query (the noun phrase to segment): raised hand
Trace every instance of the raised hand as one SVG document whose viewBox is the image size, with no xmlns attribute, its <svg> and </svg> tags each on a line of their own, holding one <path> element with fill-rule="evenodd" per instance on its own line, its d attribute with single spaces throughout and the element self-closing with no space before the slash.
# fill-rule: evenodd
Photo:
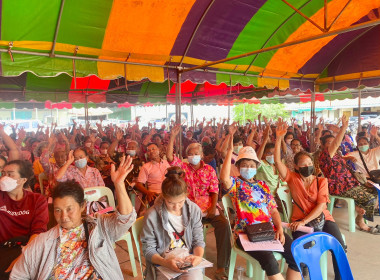
<svg viewBox="0 0 380 280">
<path fill-rule="evenodd" d="M 378 135 L 378 127 L 374 126 L 372 126 L 370 132 L 371 135 L 375 137 Z"/>
<path fill-rule="evenodd" d="M 73 163 L 75 159 L 73 155 L 73 151 L 74 152 L 72 149 L 69 153 L 67 160 L 67 164 L 69 165 Z"/>
<path fill-rule="evenodd" d="M 346 115 L 343 115 L 341 119 L 342 124 L 342 128 L 343 127 L 347 128 L 348 127 L 348 123 L 349 123 L 348 119 Z"/>
<path fill-rule="evenodd" d="M 178 124 L 174 126 L 171 131 L 171 137 L 173 137 L 173 138 L 177 136 L 179 133 L 181 129 L 181 126 Z"/>
<path fill-rule="evenodd" d="M 117 184 L 124 183 L 125 179 L 127 176 L 132 170 L 133 169 L 132 158 L 129 156 L 126 158 L 124 154 L 122 158 L 121 158 L 119 167 L 116 171 L 115 165 L 113 163 L 111 166 L 111 178 L 112 182 L 116 185 Z"/>
<path fill-rule="evenodd" d="M 229 134 L 233 136 L 236 132 L 237 130 L 236 122 L 234 122 L 229 126 L 228 130 L 229 128 Z"/>
<path fill-rule="evenodd" d="M 117 130 L 116 133 L 116 139 L 120 142 L 123 137 L 123 132 L 121 130 Z"/>
<path fill-rule="evenodd" d="M 285 136 L 285 135 L 287 132 L 288 124 L 284 121 L 281 119 L 279 119 L 277 124 L 276 131 L 276 135 L 277 137 L 281 137 Z"/>
</svg>

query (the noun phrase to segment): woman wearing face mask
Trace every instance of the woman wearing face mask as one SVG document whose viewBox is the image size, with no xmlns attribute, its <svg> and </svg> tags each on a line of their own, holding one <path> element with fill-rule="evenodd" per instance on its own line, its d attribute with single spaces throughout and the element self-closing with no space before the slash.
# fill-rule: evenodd
<svg viewBox="0 0 380 280">
<path fill-rule="evenodd" d="M 215 171 L 211 166 L 204 163 L 203 159 L 203 151 L 202 146 L 198 143 L 189 144 L 186 151 L 188 162 L 183 162 L 178 158 L 173 155 L 173 147 L 176 136 L 178 135 L 181 129 L 179 125 L 177 125 L 172 129 L 167 151 L 167 160 L 171 166 L 178 166 L 185 171 L 185 175 L 184 179 L 188 187 L 188 198 L 195 203 L 201 208 L 205 222 L 209 223 L 214 227 L 217 247 L 217 262 L 216 279 L 224 279 L 227 277 L 226 273 L 226 269 L 228 266 L 231 249 L 230 242 L 226 242 L 226 240 L 230 240 L 230 234 L 229 223 L 222 213 L 223 212 L 218 210 L 219 206 L 217 205 L 219 188 L 218 185 L 218 179 Z"/>
<path fill-rule="evenodd" d="M 70 152 L 67 160 L 65 164 L 61 167 L 57 173 L 56 177 L 58 182 L 70 180 L 74 180 L 78 182 L 83 188 L 99 186 L 105 186 L 105 184 L 98 169 L 91 167 L 87 165 L 88 157 L 86 150 L 82 148 L 78 148 L 75 150 Z M 75 167 L 71 165 L 75 161 Z"/>
<path fill-rule="evenodd" d="M 51 280 L 55 279 L 110 280 L 124 279 L 113 246 L 118 239 L 129 230 L 136 218 L 136 213 L 126 192 L 124 181 L 131 168 L 131 160 L 123 158 L 117 171 L 114 166 L 111 171 L 111 176 L 115 186 L 115 192 L 118 203 L 117 209 L 113 214 L 99 215 L 95 218 L 82 215 L 86 207 L 83 190 L 77 182 L 71 181 L 59 183 L 53 191 L 52 198 L 53 198 L 54 216 L 58 225 L 34 239 L 25 249 L 20 259 L 15 265 L 10 276 L 11 280 L 47 279 Z"/>
<path fill-rule="evenodd" d="M 220 178 L 224 188 L 230 195 L 237 214 L 235 220 L 235 235 L 237 246 L 242 247 L 237 234 L 244 233 L 247 225 L 258 224 L 258 223 L 271 222 L 275 229 L 275 238 L 281 241 L 284 247 L 284 252 L 282 254 L 288 264 L 288 267 L 286 279 L 291 280 L 302 279 L 291 252 L 291 246 L 292 240 L 282 229 L 280 216 L 278 212 L 276 202 L 271 194 L 268 186 L 262 181 L 256 181 L 254 178 L 259 161 L 253 148 L 251 147 L 245 147 L 240 150 L 236 164 L 240 171 L 240 177 L 230 177 L 230 169 L 232 152 L 233 148 L 232 142 L 232 138 L 237 128 L 231 125 L 229 139 L 230 143 L 227 149 L 227 155 L 221 171 Z M 248 251 L 246 252 L 258 261 L 270 280 L 277 280 L 284 279 L 278 266 L 278 263 L 271 251 Z"/>
<path fill-rule="evenodd" d="M 280 181 L 277 170 L 274 163 L 274 143 L 268 143 L 270 127 L 269 126 L 265 129 L 263 137 L 263 141 L 259 148 L 257 156 L 261 159 L 259 167 L 257 169 L 256 180 L 264 181 L 270 189 L 271 194 L 275 196 L 276 190 L 279 186 L 281 182 Z"/>
<path fill-rule="evenodd" d="M 305 233 L 297 230 L 299 226 L 305 226 L 311 221 L 320 216 L 323 211 L 325 218 L 325 223 L 322 231 L 333 235 L 341 244 L 345 249 L 345 245 L 340 231 L 331 214 L 327 209 L 327 204 L 329 202 L 328 182 L 327 178 L 319 178 L 313 175 L 314 171 L 313 161 L 310 155 L 306 152 L 302 151 L 297 153 L 294 158 L 294 164 L 295 172 L 290 171 L 281 161 L 280 148 L 282 139 L 287 129 L 287 124 L 279 120 L 276 132 L 277 138 L 275 148 L 275 163 L 280 175 L 288 184 L 292 197 L 295 202 L 293 208 L 290 227 L 293 233 L 292 233 L 294 240 L 307 233 Z M 335 280 L 340 279 L 339 272 L 334 261 Z"/>
<path fill-rule="evenodd" d="M 34 175 L 31 163 L 27 161 L 15 160 L 7 163 L 2 172 L 2 176 L 0 180 L 0 207 L 2 211 L 0 211 L 0 244 L 13 240 L 27 243 L 34 239 L 39 234 L 47 230 L 47 224 L 49 219 L 47 202 L 45 197 L 40 194 L 31 192 L 26 190 L 34 181 Z M 10 272 L 13 265 L 12 261 L 21 253 L 21 247 L 12 250 L 12 255 L 1 255 L 0 260 L 0 279 L 8 279 L 5 271 Z"/>
<path fill-rule="evenodd" d="M 319 162 L 320 168 L 326 178 L 328 178 L 329 193 L 335 195 L 354 199 L 357 213 L 356 223 L 360 230 L 374 234 L 380 234 L 380 229 L 375 226 L 373 227 L 368 225 L 364 222 L 364 218 L 373 222 L 373 218 L 375 206 L 378 199 L 377 190 L 373 187 L 368 187 L 360 183 L 352 174 L 346 162 L 338 151 L 340 145 L 348 126 L 348 120 L 345 114 L 342 118 L 342 125 L 336 136 L 328 135 L 321 138 L 322 148 L 319 158 Z"/>
<path fill-rule="evenodd" d="M 184 262 L 188 262 L 195 266 L 201 262 L 204 251 L 204 246 L 201 210 L 196 204 L 187 198 L 187 187 L 186 183 L 183 179 L 184 171 L 177 167 L 170 167 L 167 171 L 166 178 L 162 184 L 162 194 L 155 201 L 154 206 L 149 209 L 144 217 L 144 224 L 141 236 L 142 249 L 146 260 L 146 279 L 156 279 L 158 280 L 167 279 L 154 265 L 160 265 L 168 268 L 173 271 L 183 274 L 175 279 L 203 279 L 202 270 L 198 269 L 189 271 L 185 270 L 180 270 L 178 266 Z M 193 254 L 186 257 L 176 257 L 181 252 L 187 252 Z"/>
<path fill-rule="evenodd" d="M 357 139 L 357 147 L 358 151 L 352 152 L 343 157 L 346 159 L 353 161 L 357 170 L 362 173 L 368 178 L 370 177 L 364 165 L 363 159 L 369 171 L 376 170 L 380 169 L 379 161 L 380 159 L 380 146 L 376 147 L 377 148 L 370 149 L 370 143 L 367 137 L 362 136 Z M 378 138 L 377 134 L 378 128 L 373 126 L 370 133 L 373 137 Z M 363 160 L 361 158 L 359 152 L 362 154 Z"/>
</svg>

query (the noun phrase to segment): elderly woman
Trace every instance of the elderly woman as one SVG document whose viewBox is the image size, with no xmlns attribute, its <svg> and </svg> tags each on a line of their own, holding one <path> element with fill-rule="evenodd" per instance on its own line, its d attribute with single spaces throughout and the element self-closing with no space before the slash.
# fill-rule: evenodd
<svg viewBox="0 0 380 280">
<path fill-rule="evenodd" d="M 374 210 L 377 198 L 377 192 L 375 188 L 370 188 L 360 184 L 354 176 L 352 175 L 346 162 L 338 151 L 339 148 L 348 126 L 348 121 L 346 116 L 342 116 L 342 125 L 336 137 L 331 135 L 327 135 L 321 138 L 322 148 L 319 158 L 320 168 L 324 175 L 328 180 L 329 193 L 331 194 L 354 199 L 357 213 L 356 222 L 357 226 L 363 231 L 369 232 L 373 234 L 379 234 L 380 230 L 376 227 L 371 227 L 365 224 L 364 217 L 369 220 L 373 221 Z"/>
<path fill-rule="evenodd" d="M 345 247 L 341 232 L 327 208 L 327 204 L 329 201 L 328 182 L 327 178 L 319 178 L 313 175 L 314 171 L 313 161 L 311 157 L 308 153 L 301 151 L 296 154 L 294 158 L 294 168 L 295 172 L 292 172 L 281 160 L 280 146 L 288 125 L 284 122 L 279 121 L 276 133 L 277 136 L 275 148 L 275 163 L 280 176 L 287 182 L 294 202 L 290 227 L 293 232 L 293 238 L 296 239 L 306 233 L 297 230 L 299 226 L 305 226 L 311 221 L 317 218 L 323 213 L 325 217 L 325 222 L 322 231 L 330 234 L 337 238 L 343 247 Z M 340 279 L 339 272 L 336 266 L 335 260 L 333 259 L 335 275 L 335 279 Z"/>
<path fill-rule="evenodd" d="M 117 212 L 107 215 L 101 215 L 96 218 L 86 217 L 82 219 L 82 213 L 86 207 L 83 188 L 77 183 L 72 181 L 59 183 L 53 190 L 54 215 L 58 225 L 47 232 L 38 236 L 26 248 L 22 256 L 15 265 L 9 279 L 93 279 L 114 280 L 123 278 L 113 246 L 114 242 L 127 232 L 136 218 L 136 214 L 125 189 L 124 180 L 132 168 L 130 158 L 123 158 L 117 171 L 113 164 L 111 172 L 112 179 L 115 185 L 118 208 Z"/>
<path fill-rule="evenodd" d="M 105 184 L 98 169 L 91 167 L 87 165 L 89 157 L 85 149 L 81 148 L 77 148 L 76 150 L 70 152 L 68 156 L 67 160 L 63 166 L 58 170 L 56 177 L 57 181 L 61 182 L 69 180 L 74 180 L 78 182 L 83 188 L 101 186 L 105 186 Z M 71 165 L 75 161 L 75 167 Z"/>
<path fill-rule="evenodd" d="M 236 131 L 236 127 L 231 126 L 229 136 L 230 143 L 227 150 L 227 155 L 221 171 L 220 178 L 225 189 L 231 197 L 236 212 L 235 225 L 236 242 L 239 247 L 242 247 L 237 234 L 245 232 L 247 226 L 260 223 L 270 222 L 275 230 L 275 238 L 281 241 L 284 247 L 284 252 L 280 252 L 288 263 L 288 267 L 286 279 L 293 280 L 302 279 L 291 252 L 291 246 L 292 240 L 283 230 L 280 217 L 275 200 L 271 194 L 268 186 L 262 181 L 257 181 L 254 179 L 259 161 L 253 147 L 245 147 L 240 150 L 236 163 L 240 171 L 240 177 L 230 177 L 230 168 L 233 149 L 233 136 Z M 277 261 L 272 251 L 248 251 L 246 252 L 258 261 L 270 280 L 284 279 L 279 269 Z"/>
<path fill-rule="evenodd" d="M 187 198 L 187 187 L 186 183 L 183 179 L 184 171 L 178 167 L 170 167 L 162 184 L 162 194 L 155 201 L 154 206 L 150 208 L 144 217 L 144 224 L 141 237 L 144 255 L 146 259 L 146 279 L 167 279 L 154 264 L 166 267 L 173 271 L 182 273 L 180 277 L 175 279 L 202 279 L 202 270 L 198 269 L 189 271 L 180 269 L 181 264 L 187 262 L 194 267 L 201 262 L 204 251 L 205 244 L 203 240 L 202 217 L 200 208 L 194 203 Z M 182 257 L 179 256 L 181 252 L 185 252 Z"/>
<path fill-rule="evenodd" d="M 217 202 L 219 189 L 218 184 L 218 179 L 215 171 L 211 166 L 204 163 L 202 146 L 198 143 L 193 143 L 188 146 L 186 151 L 188 163 L 183 162 L 173 155 L 173 149 L 174 141 L 181 129 L 179 125 L 176 125 L 172 130 L 167 151 L 167 160 L 171 166 L 178 166 L 185 171 L 185 175 L 184 179 L 187 185 L 188 191 L 188 198 L 195 203 L 201 208 L 202 214 L 205 223 L 210 223 L 215 229 L 214 234 L 215 234 L 217 249 L 217 268 L 215 276 L 218 279 L 226 279 L 227 277 L 225 270 L 228 266 L 231 251 L 230 242 L 225 242 L 230 239 L 230 234 L 229 223 L 222 213 L 218 208 Z"/>
<path fill-rule="evenodd" d="M 24 243 L 31 242 L 39 233 L 47 231 L 47 224 L 49 219 L 47 202 L 45 197 L 40 194 L 31 192 L 26 190 L 34 180 L 34 175 L 30 161 L 15 160 L 7 163 L 2 171 L 2 176 L 0 180 L 0 205 L 3 211 L 0 211 L 0 243 L 2 244 L 8 241 L 12 240 Z M 5 271 L 10 272 L 12 262 L 21 252 L 21 246 L 18 253 L 16 247 L 12 251 L 14 255 L 1 256 L 0 280 L 6 277 Z"/>
</svg>

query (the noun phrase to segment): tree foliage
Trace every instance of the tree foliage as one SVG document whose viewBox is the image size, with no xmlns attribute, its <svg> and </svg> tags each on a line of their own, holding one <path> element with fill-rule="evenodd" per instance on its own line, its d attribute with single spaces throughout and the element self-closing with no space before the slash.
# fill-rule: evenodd
<svg viewBox="0 0 380 280">
<path fill-rule="evenodd" d="M 280 117 L 285 118 L 289 118 L 290 112 L 286 110 L 284 104 L 245 104 L 245 120 L 249 119 L 253 121 L 253 120 L 257 119 L 258 115 L 261 114 L 262 118 L 265 117 L 269 119 L 276 119 Z M 244 104 L 239 104 L 233 108 L 233 117 L 234 121 L 240 121 L 240 122 L 244 121 Z"/>
</svg>

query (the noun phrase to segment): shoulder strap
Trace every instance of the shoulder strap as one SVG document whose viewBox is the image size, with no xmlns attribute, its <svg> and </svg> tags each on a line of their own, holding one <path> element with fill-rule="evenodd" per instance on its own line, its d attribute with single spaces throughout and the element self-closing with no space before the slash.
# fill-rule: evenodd
<svg viewBox="0 0 380 280">
<path fill-rule="evenodd" d="M 89 243 L 89 233 L 88 224 L 86 220 L 83 221 L 83 222 L 85 233 L 85 235 L 87 243 Z"/>
<path fill-rule="evenodd" d="M 363 156 L 358 148 L 358 152 L 362 161 L 363 164 L 369 176 L 370 176 L 370 171 L 369 171 L 367 166 L 364 160 Z"/>
<path fill-rule="evenodd" d="M 300 207 L 294 199 L 293 200 L 294 203 L 303 213 L 304 214 L 306 215 L 305 211 Z M 315 179 L 317 182 L 317 189 L 319 192 L 319 181 L 317 175 Z"/>
<path fill-rule="evenodd" d="M 183 238 L 178 232 L 175 228 L 170 221 L 169 217 L 168 220 L 168 221 L 170 225 L 178 236 L 179 236 L 182 241 L 185 245 L 186 246 L 187 246 L 186 243 Z"/>
</svg>

